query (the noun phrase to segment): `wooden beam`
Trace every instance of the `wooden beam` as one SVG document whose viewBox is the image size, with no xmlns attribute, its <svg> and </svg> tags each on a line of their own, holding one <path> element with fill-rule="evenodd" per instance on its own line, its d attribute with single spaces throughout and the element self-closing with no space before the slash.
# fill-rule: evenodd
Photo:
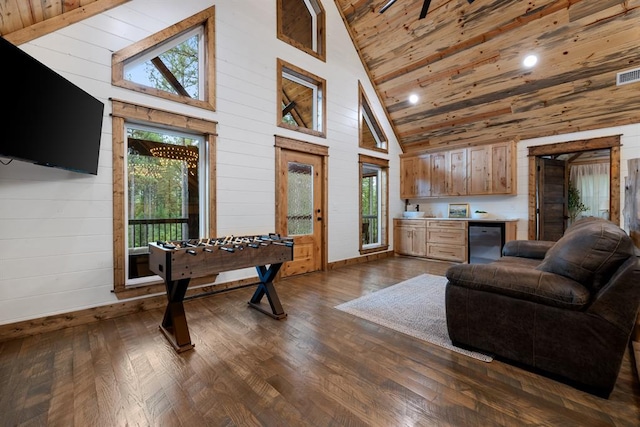
<svg viewBox="0 0 640 427">
<path fill-rule="evenodd" d="M 87 18 L 128 2 L 129 0 L 97 0 L 95 2 L 49 18 L 20 29 L 3 35 L 5 39 L 16 45 L 22 44 L 70 25 L 81 21 Z"/>
</svg>

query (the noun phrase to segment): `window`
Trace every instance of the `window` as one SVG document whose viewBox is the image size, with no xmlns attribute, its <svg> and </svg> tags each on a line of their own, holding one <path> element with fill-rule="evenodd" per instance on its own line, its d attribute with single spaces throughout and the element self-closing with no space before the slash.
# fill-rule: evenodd
<svg viewBox="0 0 640 427">
<path fill-rule="evenodd" d="M 360 155 L 359 163 L 360 167 L 360 253 L 366 253 L 388 249 L 388 161 L 364 155 Z"/>
<path fill-rule="evenodd" d="M 215 89 L 213 28 L 214 22 L 214 8 L 212 7 L 198 14 L 113 54 L 112 81 L 114 85 L 200 107 L 214 110 Z"/>
<path fill-rule="evenodd" d="M 325 50 L 325 12 L 319 0 L 277 0 L 277 37 L 281 40 L 316 57 L 324 61 L 326 59 Z"/>
<path fill-rule="evenodd" d="M 215 236 L 215 193 L 214 161 L 216 123 L 196 118 L 113 100 L 113 160 L 114 204 L 114 289 L 116 293 L 127 297 L 152 291 L 140 291 L 140 286 L 157 286 L 163 282 L 148 270 L 148 243 L 153 241 L 179 240 L 191 238 Z M 183 123 L 179 128 L 175 123 Z"/>
<path fill-rule="evenodd" d="M 148 270 L 148 242 L 182 240 L 207 237 L 208 223 L 206 190 L 208 169 L 206 163 L 206 146 L 202 135 L 193 135 L 135 124 L 126 124 L 127 146 L 127 196 L 126 203 L 128 253 L 127 284 L 136 284 L 146 280 L 137 280 L 154 274 Z"/>
<path fill-rule="evenodd" d="M 359 145 L 364 148 L 380 151 L 387 152 L 387 139 L 371 109 L 370 104 L 363 89 L 361 84 L 359 82 Z"/>
<path fill-rule="evenodd" d="M 326 101 L 324 97 L 326 81 L 278 59 L 278 67 L 279 83 L 278 92 L 279 96 L 278 103 L 279 108 L 278 125 L 284 127 L 318 136 L 325 137 L 326 119 Z"/>
<path fill-rule="evenodd" d="M 203 27 L 198 27 L 181 35 L 175 39 L 151 50 L 124 63 L 124 78 L 129 81 L 149 87 L 160 89 L 170 93 L 195 99 L 201 99 L 204 94 L 201 88 L 203 81 L 199 78 L 202 74 L 202 51 Z"/>
</svg>

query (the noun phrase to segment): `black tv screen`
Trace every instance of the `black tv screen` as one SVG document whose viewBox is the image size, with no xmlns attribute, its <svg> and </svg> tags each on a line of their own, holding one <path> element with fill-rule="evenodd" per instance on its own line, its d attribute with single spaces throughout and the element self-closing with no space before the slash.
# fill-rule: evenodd
<svg viewBox="0 0 640 427">
<path fill-rule="evenodd" d="M 0 72 L 1 90 L 4 107 L 4 112 L 0 114 L 0 157 L 10 158 L 46 166 L 55 167 L 82 173 L 97 175 L 104 104 L 0 36 L 0 57 L 2 61 Z"/>
</svg>

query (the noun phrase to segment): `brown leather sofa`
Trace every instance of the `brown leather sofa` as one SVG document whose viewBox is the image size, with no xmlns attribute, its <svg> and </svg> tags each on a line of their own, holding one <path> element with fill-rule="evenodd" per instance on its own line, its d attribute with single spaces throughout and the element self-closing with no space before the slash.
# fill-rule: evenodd
<svg viewBox="0 0 640 427">
<path fill-rule="evenodd" d="M 574 223 L 557 242 L 533 241 L 511 241 L 504 245 L 502 258 L 489 264 L 461 264 L 450 267 L 447 272 L 446 313 L 448 332 L 454 345 L 490 353 L 501 359 L 552 377 L 599 396 L 608 397 L 615 384 L 624 354 L 628 346 L 640 303 L 640 264 L 633 242 L 623 230 L 609 221 L 597 218 L 585 218 Z"/>
</svg>

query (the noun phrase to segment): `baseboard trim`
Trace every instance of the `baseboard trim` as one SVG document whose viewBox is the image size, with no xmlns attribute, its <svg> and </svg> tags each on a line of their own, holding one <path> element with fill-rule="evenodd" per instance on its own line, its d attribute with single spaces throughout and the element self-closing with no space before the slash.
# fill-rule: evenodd
<svg viewBox="0 0 640 427">
<path fill-rule="evenodd" d="M 327 270 L 333 270 L 341 267 L 363 263 L 395 256 L 393 250 L 388 251 L 380 252 L 353 258 L 332 262 L 327 264 Z"/>
<path fill-rule="evenodd" d="M 81 310 L 42 317 L 19 322 L 0 325 L 0 342 L 36 335 L 43 333 L 109 319 L 144 311 L 156 309 L 164 309 L 166 305 L 166 295 L 163 293 L 146 296 L 131 300 L 125 300 L 112 304 Z M 205 296 L 218 293 L 243 288 L 260 282 L 258 276 L 225 283 L 195 287 L 187 290 L 187 297 Z M 328 264 L 327 271 L 342 267 L 386 258 L 394 256 L 394 252 L 391 250 L 333 262 Z"/>
<path fill-rule="evenodd" d="M 47 316 L 9 324 L 0 325 L 0 342 L 39 334 L 114 318 L 139 312 L 156 309 L 165 309 L 167 302 L 166 294 L 156 294 L 149 296 L 102 306 L 94 307 L 87 309 Z M 206 296 L 218 293 L 242 288 L 259 283 L 259 277 L 255 277 L 217 284 L 191 288 L 187 292 L 187 298 L 202 296 Z M 160 317 L 157 324 L 161 323 L 162 319 Z"/>
</svg>

